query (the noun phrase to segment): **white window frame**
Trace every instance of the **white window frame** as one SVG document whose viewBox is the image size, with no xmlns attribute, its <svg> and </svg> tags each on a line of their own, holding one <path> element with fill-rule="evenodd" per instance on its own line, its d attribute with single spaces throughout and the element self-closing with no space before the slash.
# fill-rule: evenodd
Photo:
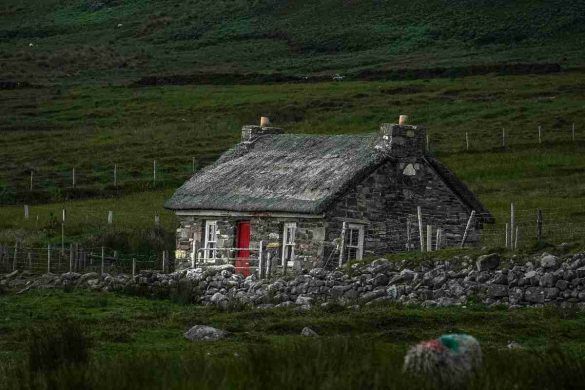
<svg viewBox="0 0 585 390">
<path fill-rule="evenodd" d="M 347 236 L 345 242 L 345 249 L 344 247 L 345 253 L 346 261 L 357 260 L 362 260 L 363 256 L 364 234 L 364 225 L 358 224 L 353 224 L 349 223 L 347 227 Z M 357 229 L 358 235 L 358 241 L 357 246 L 353 245 L 350 245 L 352 236 L 352 231 L 356 231 Z M 356 248 L 356 259 L 350 259 L 350 248 Z"/>
<path fill-rule="evenodd" d="M 285 264 L 285 259 L 287 251 L 287 247 L 291 247 L 291 258 L 287 263 L 287 267 L 292 267 L 294 262 L 295 255 L 296 237 L 296 232 L 297 226 L 296 222 L 288 222 L 284 224 L 283 231 L 282 250 L 281 265 L 284 266 Z M 289 229 L 291 229 L 293 233 L 292 241 L 289 243 Z"/>
<path fill-rule="evenodd" d="M 204 260 L 212 260 L 216 258 L 217 254 L 217 220 L 205 220 L 205 228 L 204 235 L 205 233 L 204 242 Z M 211 231 L 213 234 L 213 238 L 212 236 L 210 240 L 210 235 Z M 214 244 L 214 246 L 210 248 L 209 244 Z"/>
</svg>

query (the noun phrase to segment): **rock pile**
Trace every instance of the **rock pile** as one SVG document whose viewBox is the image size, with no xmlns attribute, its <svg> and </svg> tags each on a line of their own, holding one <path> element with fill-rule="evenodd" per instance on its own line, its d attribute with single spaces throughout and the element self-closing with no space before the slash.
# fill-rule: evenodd
<svg viewBox="0 0 585 390">
<path fill-rule="evenodd" d="M 108 275 L 67 273 L 60 275 L 48 274 L 37 276 L 24 272 L 15 272 L 0 276 L 0 290 L 20 292 L 33 288 L 84 288 L 103 291 L 123 291 L 148 295 L 165 296 L 179 295 L 189 302 L 206 305 L 214 305 L 225 308 L 231 305 L 250 305 L 262 308 L 296 306 L 302 310 L 318 304 L 328 304 L 333 301 L 345 305 L 366 305 L 388 301 L 429 306 L 463 305 L 471 299 L 490 305 L 504 305 L 512 307 L 541 305 L 547 303 L 563 305 L 574 305 L 585 308 L 585 252 L 559 258 L 549 254 L 534 256 L 530 259 L 502 261 L 497 253 L 481 256 L 474 260 L 466 256 L 456 257 L 447 261 L 427 261 L 415 267 L 408 268 L 405 262 L 391 262 L 385 259 L 380 259 L 342 271 L 317 268 L 303 274 L 287 276 L 269 280 L 259 280 L 254 276 L 245 277 L 235 273 L 234 267 L 230 265 L 184 270 L 169 274 L 143 271 L 134 278 L 128 275 Z"/>
</svg>

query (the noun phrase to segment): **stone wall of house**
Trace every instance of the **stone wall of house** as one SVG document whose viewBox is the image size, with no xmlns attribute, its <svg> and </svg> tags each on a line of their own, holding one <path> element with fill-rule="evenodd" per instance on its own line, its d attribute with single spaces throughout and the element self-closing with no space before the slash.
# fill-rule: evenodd
<svg viewBox="0 0 585 390">
<path fill-rule="evenodd" d="M 297 223 L 295 243 L 295 258 L 297 262 L 296 268 L 313 268 L 323 256 L 323 243 L 325 236 L 325 225 L 323 220 L 317 219 L 272 217 L 268 216 L 236 217 L 205 217 L 179 216 L 180 226 L 177 230 L 176 270 L 190 266 L 194 240 L 196 249 L 204 247 L 205 220 L 216 220 L 218 229 L 217 242 L 219 263 L 230 263 L 229 259 L 235 257 L 235 251 L 220 250 L 223 248 L 234 248 L 236 244 L 237 226 L 239 221 L 250 221 L 251 236 L 250 241 L 251 252 L 250 257 L 251 266 L 256 266 L 258 262 L 258 253 L 255 249 L 259 248 L 260 242 L 263 242 L 265 252 L 269 243 L 271 247 L 272 259 L 275 266 L 280 264 L 284 223 L 293 222 Z"/>
<path fill-rule="evenodd" d="M 403 251 L 407 248 L 407 222 L 410 218 L 411 248 L 420 248 L 419 233 L 417 214 L 417 206 L 422 207 L 424 232 L 426 239 L 426 225 L 432 225 L 435 230 L 439 228 L 443 229 L 442 246 L 452 246 L 460 243 L 471 211 L 446 185 L 430 165 L 421 157 L 405 157 L 398 160 L 390 161 L 377 168 L 373 173 L 335 202 L 326 215 L 328 222 L 326 235 L 329 242 L 340 236 L 343 221 L 365 224 L 364 256 L 375 254 L 379 255 L 387 253 Z M 477 222 L 469 234 L 467 242 L 472 243 L 479 239 L 480 226 Z M 433 232 L 433 249 L 437 235 Z"/>
</svg>

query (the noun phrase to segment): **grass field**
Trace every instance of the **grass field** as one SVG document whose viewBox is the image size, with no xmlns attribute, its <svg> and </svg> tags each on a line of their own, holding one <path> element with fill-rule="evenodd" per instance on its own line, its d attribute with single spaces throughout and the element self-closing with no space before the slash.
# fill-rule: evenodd
<svg viewBox="0 0 585 390">
<path fill-rule="evenodd" d="M 414 0 L 364 2 L 336 0 L 315 1 L 219 1 L 199 0 L 187 1 L 49 0 L 5 0 L 0 7 L 0 55 L 3 59 L 0 69 L 4 79 L 37 83 L 90 81 L 100 83 L 127 81 L 151 74 L 180 74 L 230 72 L 241 74 L 246 72 L 298 74 L 349 72 L 360 69 L 415 68 L 508 62 L 557 62 L 569 66 L 582 65 L 585 53 L 582 45 L 585 8 L 582 3 L 557 0 L 522 1 Z"/>
<path fill-rule="evenodd" d="M 579 311 L 550 308 L 509 311 L 472 305 L 466 308 L 443 308 L 425 309 L 395 306 L 370 306 L 358 310 L 338 307 L 301 312 L 285 309 L 226 312 L 156 300 L 105 293 L 41 291 L 17 296 L 0 296 L 0 370 L 7 375 L 0 380 L 22 389 L 33 381 L 71 386 L 84 379 L 85 388 L 193 388 L 327 388 L 432 388 L 428 383 L 407 376 L 401 370 L 403 355 L 410 344 L 448 332 L 466 332 L 478 337 L 485 355 L 485 367 L 471 388 L 573 388 L 583 381 L 585 354 L 584 314 Z M 31 372 L 30 350 L 43 357 L 41 346 L 60 335 L 60 329 L 72 329 L 68 341 L 80 331 L 89 346 L 89 362 L 67 367 L 40 367 Z M 182 338 L 182 333 L 195 324 L 206 324 L 230 331 L 231 336 L 223 342 L 192 343 Z M 304 326 L 309 326 L 322 336 L 318 339 L 307 339 L 298 335 Z M 510 351 L 505 347 L 512 340 L 526 349 Z"/>
<path fill-rule="evenodd" d="M 414 123 L 425 124 L 429 130 L 431 150 L 471 187 L 497 218 L 496 232 L 502 232 L 510 202 L 515 202 L 523 225 L 534 225 L 536 208 L 543 208 L 553 241 L 579 240 L 585 216 L 585 132 L 582 73 L 575 71 L 551 75 L 527 76 L 485 76 L 457 79 L 236 86 L 170 86 L 135 88 L 96 86 L 64 87 L 61 93 L 38 103 L 33 115 L 25 115 L 21 107 L 37 90 L 2 91 L 6 101 L 1 119 L 7 128 L 0 142 L 0 176 L 2 201 L 32 204 L 30 221 L 24 221 L 22 206 L 2 206 L 2 241 L 12 241 L 16 239 L 43 243 L 60 240 L 60 229 L 38 229 L 50 224 L 49 214 L 58 215 L 63 206 L 70 211 L 71 221 L 66 230 L 70 239 L 88 239 L 105 223 L 108 210 L 114 210 L 116 223 L 128 231 L 140 226 L 146 228 L 152 225 L 155 213 L 159 212 L 168 231 L 173 231 L 175 222 L 171 215 L 162 209 L 163 201 L 191 174 L 193 157 L 198 169 L 212 161 L 223 151 L 238 142 L 240 125 L 257 122 L 259 115 L 271 115 L 275 124 L 290 132 L 324 134 L 374 132 L 382 122 L 395 121 L 399 114 L 408 113 Z M 152 181 L 152 166 L 155 158 L 158 166 L 156 187 Z M 118 189 L 113 186 L 113 164 L 118 166 Z M 75 166 L 77 189 L 71 189 L 71 170 Z M 31 168 L 34 172 L 34 190 L 28 190 Z M 103 200 L 74 201 L 67 199 L 104 197 Z M 502 128 L 506 129 L 506 149 L 501 146 Z M 538 125 L 542 127 L 542 144 L 538 143 Z M 465 132 L 469 137 L 471 150 L 466 151 Z M 576 130 L 574 142 L 571 131 L 573 122 Z"/>
</svg>

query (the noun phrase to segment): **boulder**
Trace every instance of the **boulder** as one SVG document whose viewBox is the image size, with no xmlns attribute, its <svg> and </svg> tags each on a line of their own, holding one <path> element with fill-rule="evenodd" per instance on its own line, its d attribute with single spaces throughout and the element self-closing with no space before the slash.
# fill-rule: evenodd
<svg viewBox="0 0 585 390">
<path fill-rule="evenodd" d="M 546 269 L 556 268 L 557 266 L 557 257 L 553 255 L 546 253 L 544 253 L 541 258 L 540 261 L 541 267 L 545 268 Z"/>
<path fill-rule="evenodd" d="M 301 336 L 308 337 L 318 337 L 319 335 L 313 330 L 309 327 L 304 327 L 301 332 Z"/>
<path fill-rule="evenodd" d="M 228 332 L 208 326 L 204 325 L 195 325 L 183 334 L 185 338 L 191 341 L 216 341 L 225 338 Z"/>
<path fill-rule="evenodd" d="M 494 270 L 499 266 L 500 262 L 500 257 L 496 252 L 491 254 L 479 256 L 476 262 L 478 272 L 479 271 L 483 271 Z"/>
<path fill-rule="evenodd" d="M 508 287 L 504 285 L 497 284 L 493 284 L 488 286 L 487 295 L 492 298 L 496 298 L 507 297 L 508 295 Z"/>
<path fill-rule="evenodd" d="M 224 295 L 219 292 L 218 292 L 214 294 L 213 295 L 210 300 L 211 303 L 216 305 L 219 304 L 224 301 L 227 301 L 228 298 Z"/>
<path fill-rule="evenodd" d="M 295 303 L 298 305 L 303 305 L 301 306 L 307 305 L 311 305 L 313 301 L 313 297 L 309 296 L 301 295 L 299 295 L 296 300 Z"/>
<path fill-rule="evenodd" d="M 544 299 L 545 297 L 544 289 L 539 287 L 528 287 L 525 291 L 525 300 L 531 303 L 544 303 Z"/>
</svg>

